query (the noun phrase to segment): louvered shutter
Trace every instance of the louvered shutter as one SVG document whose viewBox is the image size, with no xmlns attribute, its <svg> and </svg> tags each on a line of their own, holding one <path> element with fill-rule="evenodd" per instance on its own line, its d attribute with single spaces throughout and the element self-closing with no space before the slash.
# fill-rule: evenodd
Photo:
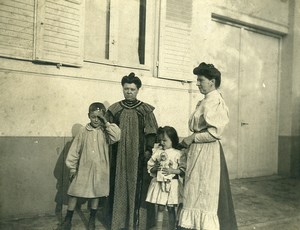
<svg viewBox="0 0 300 230">
<path fill-rule="evenodd" d="M 32 60 L 33 56 L 33 49 L 34 27 L 34 0 L 1 0 L 0 3 L 0 56 L 2 56 Z"/>
<path fill-rule="evenodd" d="M 192 15 L 192 8 L 193 0 L 161 0 L 160 28 L 159 47 L 158 73 L 158 77 L 163 78 L 173 79 L 180 80 L 192 80 L 191 72 L 193 67 L 192 68 L 191 53 L 191 37 Z"/>
<path fill-rule="evenodd" d="M 35 60 L 49 62 L 67 64 L 65 65 L 81 66 L 83 61 L 83 20 L 84 0 L 38 0 L 37 7 L 37 28 L 36 35 L 35 56 Z"/>
</svg>

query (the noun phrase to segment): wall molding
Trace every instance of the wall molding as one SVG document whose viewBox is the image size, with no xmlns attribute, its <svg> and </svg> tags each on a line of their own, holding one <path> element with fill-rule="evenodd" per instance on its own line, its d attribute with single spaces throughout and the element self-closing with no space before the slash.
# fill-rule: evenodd
<svg viewBox="0 0 300 230">
<path fill-rule="evenodd" d="M 288 26 L 273 22 L 254 17 L 248 15 L 242 14 L 225 9 L 215 8 L 212 13 L 211 16 L 213 20 L 216 20 L 221 22 L 226 23 L 234 24 L 238 26 L 245 27 L 256 30 L 276 35 L 283 36 L 288 34 Z"/>
</svg>

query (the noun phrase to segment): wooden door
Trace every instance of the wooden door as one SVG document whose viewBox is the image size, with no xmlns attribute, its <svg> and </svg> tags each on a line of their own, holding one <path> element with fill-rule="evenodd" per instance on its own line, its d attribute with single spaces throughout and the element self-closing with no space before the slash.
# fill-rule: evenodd
<svg viewBox="0 0 300 230">
<path fill-rule="evenodd" d="M 215 64 L 222 71 L 222 78 L 221 91 L 228 106 L 230 111 L 230 122 L 223 136 L 222 141 L 231 178 L 240 178 L 271 175 L 277 173 L 278 125 L 277 114 L 277 109 L 279 54 L 279 38 L 251 31 L 236 25 L 222 23 L 215 21 L 210 25 L 215 34 L 210 38 L 203 51 L 204 55 L 203 59 Z"/>
<path fill-rule="evenodd" d="M 277 173 L 278 147 L 278 121 L 277 117 L 278 91 L 279 48 L 279 39 L 275 37 L 265 35 L 241 28 L 240 68 L 239 85 L 239 117 L 238 170 L 238 177 L 250 177 L 271 175 Z"/>
<path fill-rule="evenodd" d="M 221 140 L 224 150 L 228 168 L 229 170 L 230 178 L 236 178 L 238 173 L 237 171 L 238 159 L 238 131 L 239 127 L 238 120 L 238 98 L 239 88 L 238 90 L 239 80 L 239 68 L 240 46 L 240 29 L 241 28 L 214 21 L 210 25 L 213 36 L 212 36 L 202 44 L 203 48 L 203 56 L 202 60 L 209 63 L 213 63 L 221 72 L 221 86 L 219 90 L 221 93 L 229 109 L 229 115 L 230 121 L 223 134 Z"/>
</svg>

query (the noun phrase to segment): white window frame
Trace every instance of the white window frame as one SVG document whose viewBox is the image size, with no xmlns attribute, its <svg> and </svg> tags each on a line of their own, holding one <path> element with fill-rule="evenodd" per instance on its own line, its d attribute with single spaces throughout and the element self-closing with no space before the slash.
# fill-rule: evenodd
<svg viewBox="0 0 300 230">
<path fill-rule="evenodd" d="M 153 13 L 152 13 L 155 9 L 155 1 L 146 1 L 146 23 L 145 28 L 146 26 L 145 37 L 145 64 L 131 63 L 123 63 L 118 60 L 118 52 L 121 52 L 118 45 L 119 11 L 119 4 L 120 0 L 110 0 L 110 22 L 109 28 L 110 26 L 109 33 L 109 59 L 104 59 L 98 58 L 100 59 L 95 60 L 88 58 L 84 58 L 84 62 L 96 63 L 128 68 L 143 70 L 150 70 L 153 60 L 151 52 L 153 52 L 151 48 L 154 42 L 153 33 L 150 32 L 154 30 L 154 25 Z"/>
</svg>

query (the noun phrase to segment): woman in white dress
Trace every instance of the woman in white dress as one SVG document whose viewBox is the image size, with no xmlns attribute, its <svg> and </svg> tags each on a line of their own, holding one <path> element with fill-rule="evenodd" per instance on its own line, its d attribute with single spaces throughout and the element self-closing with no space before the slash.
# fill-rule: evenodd
<svg viewBox="0 0 300 230">
<path fill-rule="evenodd" d="M 185 179 L 183 198 L 183 207 L 180 214 L 179 221 L 179 226 L 183 229 L 218 230 L 233 230 L 237 229 L 227 169 L 222 147 L 220 141 L 222 132 L 229 121 L 228 114 L 228 109 L 221 95 L 217 90 L 221 83 L 221 74 L 213 65 L 202 62 L 202 63 L 192 71 L 197 77 L 197 85 L 200 91 L 205 97 L 197 105 L 189 120 L 189 128 L 193 133 L 189 136 L 183 139 L 182 144 L 186 146 L 187 150 L 187 165 Z"/>
</svg>

